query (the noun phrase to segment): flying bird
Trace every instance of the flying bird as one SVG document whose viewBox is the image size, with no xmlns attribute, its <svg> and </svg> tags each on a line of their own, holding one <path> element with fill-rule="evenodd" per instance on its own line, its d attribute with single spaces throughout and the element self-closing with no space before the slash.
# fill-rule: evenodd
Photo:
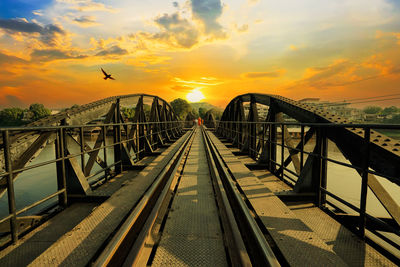
<svg viewBox="0 0 400 267">
<path fill-rule="evenodd" d="M 101 67 L 101 70 L 105 76 L 104 79 L 105 80 L 110 79 L 115 80 L 112 76 L 111 78 L 111 74 L 107 74 Z"/>
</svg>

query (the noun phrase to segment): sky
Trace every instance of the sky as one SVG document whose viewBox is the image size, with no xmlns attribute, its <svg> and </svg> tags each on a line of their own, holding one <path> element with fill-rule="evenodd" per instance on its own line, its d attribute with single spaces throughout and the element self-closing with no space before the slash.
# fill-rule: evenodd
<svg viewBox="0 0 400 267">
<path fill-rule="evenodd" d="M 139 93 L 155 94 L 168 101 L 179 98 L 195 101 L 203 96 L 203 101 L 222 107 L 237 95 L 252 92 L 281 95 L 296 100 L 315 96 L 323 100 L 335 101 L 400 93 L 400 1 L 394 0 L 232 0 L 179 0 L 175 1 L 161 0 L 132 1 L 112 0 L 0 0 L 0 107 L 26 106 L 32 103 L 41 103 L 54 108 L 66 107 L 75 104 L 84 104 L 110 96 Z M 400 105 L 400 99 L 376 103 L 383 106 Z M 100 68 L 112 74 L 115 80 L 104 80 Z"/>
</svg>

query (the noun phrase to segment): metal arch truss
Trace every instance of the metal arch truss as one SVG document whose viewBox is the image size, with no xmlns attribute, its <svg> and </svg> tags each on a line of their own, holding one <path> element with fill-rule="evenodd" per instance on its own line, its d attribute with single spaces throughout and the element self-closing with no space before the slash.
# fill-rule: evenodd
<svg viewBox="0 0 400 267">
<path fill-rule="evenodd" d="M 205 115 L 204 118 L 205 116 L 204 121 L 204 123 L 207 128 L 211 128 L 212 129 L 216 127 L 216 123 L 214 115 L 212 111 L 213 110 L 208 110 Z"/>
<path fill-rule="evenodd" d="M 313 195 L 315 202 L 320 206 L 326 202 L 327 156 L 327 140 L 334 142 L 344 156 L 359 173 L 362 178 L 361 200 L 360 209 L 361 222 L 360 231 L 364 231 L 365 223 L 365 207 L 367 188 L 370 188 L 392 217 L 397 225 L 400 226 L 400 207 L 383 187 L 375 176 L 370 173 L 371 169 L 395 184 L 400 185 L 400 142 L 385 136 L 365 125 L 361 128 L 352 127 L 350 122 L 315 106 L 309 105 L 276 95 L 250 93 L 235 97 L 226 107 L 216 129 L 217 134 L 231 142 L 242 151 L 257 161 L 258 168 L 263 166 L 279 177 L 284 178 L 283 174 L 289 164 L 293 162 L 295 176 L 299 178 L 293 181 L 295 194 Z M 288 130 L 284 120 L 284 114 L 302 123 L 301 139 L 299 143 L 295 144 Z M 315 146 L 303 165 L 303 153 L 299 153 L 311 138 L 315 138 Z M 287 148 L 289 152 L 287 158 L 280 159 L 283 164 L 278 164 L 276 157 L 277 145 L 282 149 Z M 258 113 L 257 104 L 269 106 L 265 121 L 261 122 Z M 338 127 L 328 127 L 328 124 L 339 124 Z M 306 132 L 305 128 L 306 124 L 311 125 Z M 277 128 L 281 129 L 279 138 Z M 341 123 L 347 125 L 341 127 Z M 211 124 L 210 120 L 205 122 Z"/>
<path fill-rule="evenodd" d="M 130 168 L 134 165 L 133 157 L 136 161 L 166 143 L 172 141 L 182 134 L 181 124 L 171 106 L 164 100 L 156 96 L 144 94 L 134 94 L 111 97 L 73 108 L 34 122 L 22 128 L 8 130 L 9 138 L 6 144 L 0 139 L 0 174 L 5 171 L 5 145 L 9 147 L 10 168 L 14 171 L 13 180 L 15 180 L 29 162 L 40 154 L 46 145 L 55 142 L 56 155 L 58 159 L 67 157 L 62 162 L 65 166 L 67 194 L 87 194 L 91 190 L 87 180 L 87 176 L 93 176 L 93 165 L 98 164 L 109 175 L 112 166 L 107 166 L 106 159 L 99 158 L 99 153 L 106 145 L 105 140 L 108 133 L 112 131 L 113 141 L 115 174 L 121 172 L 122 168 Z M 99 127 L 100 131 L 92 147 L 85 142 L 83 132 L 90 127 Z M 123 105 L 135 107 L 135 114 L 133 120 L 128 121 L 120 110 Z M 79 146 L 81 154 L 81 166 L 76 159 L 71 157 L 71 150 Z M 0 195 L 4 194 L 7 189 L 7 180 L 3 175 L 0 179 Z M 61 161 L 57 161 L 57 174 L 59 182 L 59 189 L 62 188 L 62 173 Z M 149 114 L 145 115 L 145 100 L 152 103 Z M 87 124 L 97 119 L 102 120 L 101 124 Z M 0 129 L 3 136 L 6 129 Z M 85 163 L 84 153 L 88 158 Z"/>
</svg>

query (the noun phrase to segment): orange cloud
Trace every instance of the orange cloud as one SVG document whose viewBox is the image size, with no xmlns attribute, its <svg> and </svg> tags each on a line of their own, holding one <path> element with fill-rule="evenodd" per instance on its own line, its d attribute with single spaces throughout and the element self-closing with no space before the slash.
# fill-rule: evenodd
<svg viewBox="0 0 400 267">
<path fill-rule="evenodd" d="M 269 72 L 249 72 L 241 74 L 241 77 L 251 79 L 270 78 L 276 78 L 281 76 L 287 71 L 283 69 L 280 69 L 282 70 L 278 70 Z"/>
<path fill-rule="evenodd" d="M 81 17 L 76 17 L 72 19 L 71 18 L 71 22 L 82 27 L 89 27 L 101 25 L 101 24 L 97 22 L 95 17 L 93 16 L 79 16 Z"/>
</svg>

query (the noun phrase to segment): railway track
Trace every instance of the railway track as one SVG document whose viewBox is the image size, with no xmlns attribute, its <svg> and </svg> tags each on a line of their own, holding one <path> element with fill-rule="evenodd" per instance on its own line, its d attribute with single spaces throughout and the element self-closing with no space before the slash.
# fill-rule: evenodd
<svg viewBox="0 0 400 267">
<path fill-rule="evenodd" d="M 222 158 L 207 132 L 203 127 L 197 127 L 192 131 L 166 167 L 160 174 L 113 236 L 93 260 L 92 266 L 164 266 L 168 265 L 201 266 L 281 266 L 254 217 Z"/>
</svg>

